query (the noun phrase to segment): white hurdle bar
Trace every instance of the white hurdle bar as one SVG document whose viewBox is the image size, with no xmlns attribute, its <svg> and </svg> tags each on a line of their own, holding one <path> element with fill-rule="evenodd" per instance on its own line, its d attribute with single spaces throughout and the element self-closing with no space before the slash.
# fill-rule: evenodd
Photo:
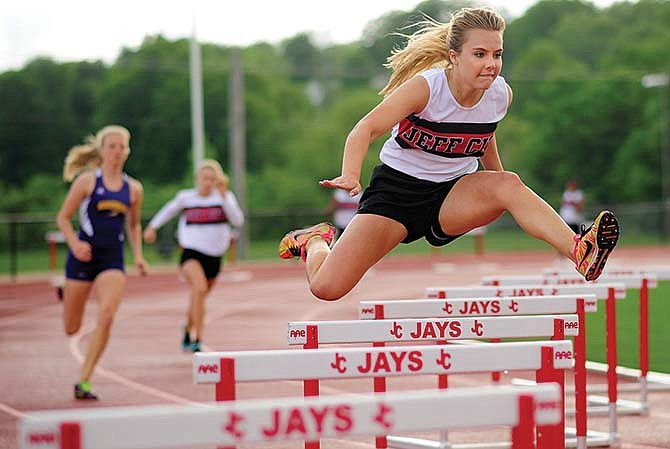
<svg viewBox="0 0 670 449">
<path fill-rule="evenodd" d="M 441 317 L 458 316 L 516 316 L 566 313 L 577 314 L 580 322 L 580 332 L 575 338 L 575 412 L 577 425 L 575 432 L 575 445 L 580 449 L 590 446 L 598 446 L 611 439 L 609 434 L 604 439 L 602 432 L 587 431 L 586 367 L 585 322 L 584 312 L 597 312 L 597 297 L 593 294 L 574 294 L 572 295 L 508 297 L 483 297 L 439 299 L 368 300 L 359 302 L 359 319 L 365 320 L 376 319 Z M 616 435 L 616 428 L 612 428 L 609 433 Z M 499 376 L 494 376 L 493 381 L 499 381 Z M 446 385 L 446 378 L 442 381 Z"/>
<path fill-rule="evenodd" d="M 510 297 L 533 296 L 579 295 L 594 294 L 598 300 L 606 300 L 610 295 L 617 299 L 625 299 L 626 293 L 626 284 L 619 282 L 603 282 L 596 284 L 541 284 L 535 283 L 525 284 L 495 285 L 463 287 L 426 287 L 424 293 L 424 297 L 430 299 L 461 298 L 486 297 Z"/>
<path fill-rule="evenodd" d="M 303 345 L 303 349 L 316 349 L 319 344 L 362 343 L 372 342 L 373 346 L 384 346 L 385 342 L 412 341 L 434 341 L 442 343 L 448 340 L 469 340 L 499 338 L 550 337 L 554 340 L 562 340 L 567 336 L 575 336 L 580 334 L 579 319 L 577 315 L 556 315 L 509 317 L 407 319 L 362 321 L 358 320 L 288 322 L 288 345 Z M 318 379 L 304 380 L 305 395 L 318 395 L 319 385 Z M 382 392 L 386 390 L 385 377 L 374 377 L 374 392 Z M 439 388 L 446 388 L 446 382 L 442 383 L 443 376 L 438 376 Z M 564 386 L 564 374 L 553 380 Z M 562 428 L 560 439 L 564 444 L 564 428 Z M 378 447 L 385 447 L 383 443 Z"/>
<path fill-rule="evenodd" d="M 504 297 L 486 296 L 479 296 L 467 298 L 431 299 L 370 300 L 359 301 L 359 319 L 365 320 L 372 319 L 412 318 L 463 316 L 509 316 L 563 314 L 574 314 L 578 312 L 578 299 L 584 300 L 584 312 L 597 312 L 597 299 L 595 294 L 573 294 L 571 295 L 541 296 L 508 296 Z"/>
<path fill-rule="evenodd" d="M 529 342 L 483 343 L 479 345 L 449 346 L 411 346 L 363 348 L 323 348 L 311 350 L 275 350 L 195 353 L 193 360 L 193 373 L 195 384 L 216 384 L 216 400 L 221 401 L 232 401 L 236 399 L 236 382 L 243 382 L 288 380 L 357 378 L 379 376 L 393 376 L 476 373 L 494 370 L 535 370 L 538 383 L 564 374 L 558 371 L 572 368 L 574 364 L 572 341 L 567 340 Z M 541 429 L 546 441 L 551 440 L 557 429 Z M 387 447 L 387 437 L 377 436 L 376 447 Z"/>
<path fill-rule="evenodd" d="M 658 390 L 670 391 L 670 375 L 665 373 L 654 373 L 649 377 L 649 345 L 648 304 L 649 288 L 657 288 L 658 278 L 657 272 L 644 271 L 624 270 L 624 274 L 604 274 L 596 281 L 588 284 L 581 275 L 571 272 L 567 274 L 561 273 L 553 273 L 540 275 L 516 276 L 489 276 L 482 278 L 482 284 L 499 286 L 517 283 L 530 283 L 534 282 L 538 285 L 570 285 L 575 284 L 590 285 L 607 284 L 611 282 L 622 282 L 628 288 L 639 289 L 640 322 L 639 327 L 639 371 L 617 365 L 616 342 L 616 310 L 615 305 L 608 302 L 606 310 L 607 332 L 607 364 L 587 361 L 587 369 L 604 373 L 608 375 L 608 397 L 592 396 L 588 398 L 589 402 L 597 404 L 598 409 L 591 409 L 597 413 L 617 413 L 616 409 L 612 410 L 614 402 L 618 407 L 618 413 L 645 415 L 649 413 L 648 393 L 650 378 L 654 383 L 651 388 Z M 637 379 L 640 396 L 640 401 L 619 400 L 616 376 L 620 373 Z"/>
<path fill-rule="evenodd" d="M 376 395 L 309 398 L 285 398 L 281 400 L 251 400 L 208 406 L 187 406 L 119 407 L 100 409 L 75 409 L 34 413 L 18 422 L 18 445 L 20 449 L 163 449 L 186 447 L 232 446 L 239 443 L 272 442 L 325 438 L 341 439 L 387 432 L 413 432 L 501 425 L 512 427 L 512 449 L 533 449 L 533 425 L 551 425 L 560 422 L 560 387 L 551 383 L 534 387 L 492 387 L 464 388 L 441 392 L 427 391 Z"/>
</svg>

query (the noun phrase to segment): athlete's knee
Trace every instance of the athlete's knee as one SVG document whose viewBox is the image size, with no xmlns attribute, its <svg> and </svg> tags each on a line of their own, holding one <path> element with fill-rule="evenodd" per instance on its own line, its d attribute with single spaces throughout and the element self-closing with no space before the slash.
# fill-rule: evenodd
<svg viewBox="0 0 670 449">
<path fill-rule="evenodd" d="M 191 287 L 191 292 L 194 296 L 202 298 L 203 297 L 207 294 L 209 290 L 209 286 L 204 282 L 195 282 Z"/>
<path fill-rule="evenodd" d="M 116 307 L 110 307 L 105 307 L 101 308 L 98 316 L 97 323 L 99 327 L 106 328 L 111 328 L 112 324 L 113 324 L 116 311 Z"/>
<path fill-rule="evenodd" d="M 310 282 L 310 291 L 318 299 L 326 301 L 335 301 L 340 299 L 352 289 L 344 287 L 337 282 L 331 281 L 327 282 Z"/>
<path fill-rule="evenodd" d="M 517 173 L 506 171 L 502 171 L 497 174 L 496 185 L 496 191 L 504 198 L 514 197 L 521 189 L 527 188 Z"/>
<path fill-rule="evenodd" d="M 68 322 L 64 323 L 64 327 L 65 333 L 69 336 L 73 335 L 78 332 L 81 327 L 81 321 L 77 322 Z"/>
</svg>

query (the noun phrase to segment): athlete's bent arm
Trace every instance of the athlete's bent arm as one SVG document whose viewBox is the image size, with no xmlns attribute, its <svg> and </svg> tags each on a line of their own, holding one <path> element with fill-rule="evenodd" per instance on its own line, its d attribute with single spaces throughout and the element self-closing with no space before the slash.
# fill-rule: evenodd
<svg viewBox="0 0 670 449">
<path fill-rule="evenodd" d="M 370 144 L 378 138 L 386 133 L 396 124 L 409 115 L 417 113 L 424 109 L 429 99 L 429 87 L 427 81 L 421 76 L 416 76 L 406 82 L 388 96 L 378 105 L 358 122 L 349 134 L 345 143 L 341 175 L 330 180 L 324 180 L 319 183 L 325 187 L 340 188 L 348 191 L 352 197 L 362 190 L 360 183 L 360 176 L 362 165 Z"/>
<path fill-rule="evenodd" d="M 131 205 L 128 218 L 126 221 L 126 231 L 128 235 L 133 254 L 135 265 L 141 275 L 147 275 L 147 264 L 143 257 L 141 225 L 141 208 L 143 200 L 143 188 L 141 183 L 134 179 L 130 179 L 131 195 Z"/>
<path fill-rule="evenodd" d="M 80 240 L 72 225 L 71 218 L 77 211 L 81 204 L 92 192 L 94 184 L 94 176 L 93 172 L 85 172 L 80 175 L 74 180 L 62 205 L 57 215 L 56 221 L 59 229 L 63 234 L 73 256 L 80 261 L 87 262 L 91 260 L 92 254 L 92 250 L 89 243 Z"/>
<path fill-rule="evenodd" d="M 487 146 L 484 156 L 479 159 L 481 163 L 485 170 L 499 171 L 503 171 L 502 163 L 500 159 L 495 134 Z"/>
</svg>

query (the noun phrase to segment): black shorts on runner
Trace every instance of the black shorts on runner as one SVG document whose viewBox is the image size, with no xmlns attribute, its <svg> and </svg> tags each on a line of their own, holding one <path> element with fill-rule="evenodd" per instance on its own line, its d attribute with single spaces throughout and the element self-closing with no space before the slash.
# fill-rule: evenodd
<svg viewBox="0 0 670 449">
<path fill-rule="evenodd" d="M 212 280 L 215 279 L 220 271 L 221 267 L 222 256 L 210 256 L 191 249 L 185 248 L 182 252 L 180 259 L 180 265 L 183 265 L 188 259 L 194 259 L 198 261 L 203 269 L 205 275 L 208 280 Z"/>
<path fill-rule="evenodd" d="M 394 220 L 404 225 L 409 235 L 401 243 L 410 243 L 424 237 L 433 246 L 444 246 L 462 235 L 450 236 L 444 233 L 439 222 L 439 210 L 444 200 L 459 178 L 444 182 L 435 182 L 419 179 L 394 169 L 382 163 L 374 168 L 370 183 L 363 193 L 357 214 L 373 214 L 383 216 Z"/>
</svg>

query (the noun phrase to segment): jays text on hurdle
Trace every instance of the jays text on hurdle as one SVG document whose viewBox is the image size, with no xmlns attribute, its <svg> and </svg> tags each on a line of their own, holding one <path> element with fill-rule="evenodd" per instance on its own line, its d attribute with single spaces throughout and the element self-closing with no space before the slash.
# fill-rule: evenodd
<svg viewBox="0 0 670 449">
<path fill-rule="evenodd" d="M 303 349 L 316 349 L 322 344 L 372 343 L 374 347 L 384 346 L 386 342 L 432 341 L 443 342 L 450 340 L 470 340 L 500 338 L 550 337 L 555 340 L 562 340 L 567 336 L 579 335 L 579 321 L 577 315 L 556 315 L 508 317 L 405 319 L 364 321 L 354 320 L 293 322 L 288 322 L 288 345 L 303 345 Z M 304 393 L 310 396 L 319 394 L 319 379 L 304 380 Z M 382 392 L 386 390 L 385 378 L 377 375 L 374 379 L 374 392 Z M 386 447 L 384 436 L 378 438 L 378 447 Z M 446 382 L 442 382 L 438 375 L 438 388 L 447 388 Z M 552 380 L 564 384 L 564 375 Z M 564 441 L 564 429 L 562 425 L 560 441 Z"/>
<path fill-rule="evenodd" d="M 610 428 L 610 434 L 587 430 L 586 387 L 586 371 L 585 367 L 586 353 L 585 334 L 586 330 L 584 312 L 597 312 L 597 300 L 594 294 L 568 294 L 547 297 L 532 296 L 502 297 L 497 296 L 443 299 L 368 300 L 359 302 L 359 319 L 378 319 L 479 316 L 513 316 L 559 314 L 577 314 L 579 320 L 580 332 L 575 338 L 575 370 L 574 375 L 576 404 L 575 411 L 577 425 L 574 432 L 576 438 L 575 445 L 581 449 L 590 446 L 597 446 L 605 444 L 616 438 L 616 428 Z M 499 381 L 499 375 L 492 380 Z M 446 386 L 446 375 L 443 382 Z"/>
<path fill-rule="evenodd" d="M 640 367 L 638 379 L 640 397 L 639 401 L 618 400 L 617 371 L 622 369 L 617 364 L 616 333 L 616 308 L 614 298 L 608 298 L 606 306 L 606 365 L 587 361 L 587 368 L 607 373 L 607 397 L 589 396 L 587 400 L 595 406 L 590 407 L 590 413 L 606 414 L 610 415 L 610 420 L 614 421 L 616 414 L 648 414 L 648 388 L 649 358 L 648 337 L 649 333 L 648 318 L 648 292 L 650 288 L 657 288 L 657 273 L 645 272 L 639 272 L 635 274 L 604 274 L 598 280 L 591 283 L 586 282 L 582 276 L 573 273 L 556 275 L 550 274 L 519 276 L 489 276 L 482 278 L 482 284 L 497 286 L 534 283 L 538 286 L 557 285 L 585 285 L 615 282 L 622 282 L 626 288 L 639 289 L 639 305 L 640 309 L 639 320 L 639 353 Z M 656 378 L 661 380 L 668 379 L 660 386 L 667 389 L 670 385 L 670 377 L 656 372 Z"/>
<path fill-rule="evenodd" d="M 184 406 L 122 407 L 65 410 L 33 413 L 18 422 L 18 445 L 20 449 L 154 449 L 210 447 L 214 445 L 230 446 L 243 443 L 268 442 L 324 438 L 348 438 L 390 431 L 399 432 L 427 431 L 501 425 L 512 427 L 512 449 L 534 449 L 533 435 L 535 424 L 545 426 L 556 425 L 561 419 L 559 407 L 561 399 L 560 386 L 550 383 L 532 387 L 516 388 L 508 387 L 468 388 L 439 392 L 405 392 L 381 395 L 323 397 L 317 398 L 286 398 L 281 401 L 251 400 L 222 404 Z"/>
<path fill-rule="evenodd" d="M 536 370 L 538 382 L 551 381 L 562 376 L 562 370 L 573 368 L 574 361 L 572 341 L 567 340 L 520 342 L 443 347 L 437 346 L 413 346 L 364 348 L 360 347 L 322 348 L 311 350 L 274 350 L 196 353 L 193 359 L 194 382 L 205 384 L 216 383 L 217 401 L 231 401 L 236 399 L 236 382 L 315 379 L 319 380 L 370 377 L 377 375 L 395 376 L 474 373 L 487 372 L 493 369 L 516 370 Z M 561 421 L 557 426 L 538 429 L 538 448 L 553 448 L 564 447 L 555 442 L 562 440 L 553 436 L 560 432 Z M 386 441 L 377 437 L 376 442 L 378 447 L 386 447 Z"/>
</svg>

